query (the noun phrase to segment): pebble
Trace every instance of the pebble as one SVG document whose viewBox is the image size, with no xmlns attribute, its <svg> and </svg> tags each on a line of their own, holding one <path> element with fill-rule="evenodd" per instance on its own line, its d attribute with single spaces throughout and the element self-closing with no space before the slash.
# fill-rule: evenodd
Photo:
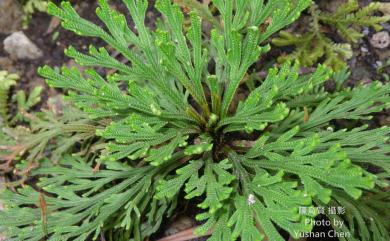
<svg viewBox="0 0 390 241">
<path fill-rule="evenodd" d="M 361 47 L 361 51 L 365 53 L 369 52 L 367 51 L 369 50 L 365 47 Z"/>
<path fill-rule="evenodd" d="M 4 49 L 12 58 L 17 59 L 37 59 L 43 56 L 43 52 L 21 31 L 12 34 L 5 38 L 3 42 L 4 45 Z"/>
<path fill-rule="evenodd" d="M 383 49 L 387 48 L 390 44 L 390 36 L 388 32 L 386 31 L 382 31 L 375 34 L 374 34 L 370 40 L 371 45 L 376 48 Z"/>
<path fill-rule="evenodd" d="M 364 27 L 362 32 L 364 36 L 365 34 L 365 36 L 369 35 L 370 31 L 368 27 Z"/>
</svg>

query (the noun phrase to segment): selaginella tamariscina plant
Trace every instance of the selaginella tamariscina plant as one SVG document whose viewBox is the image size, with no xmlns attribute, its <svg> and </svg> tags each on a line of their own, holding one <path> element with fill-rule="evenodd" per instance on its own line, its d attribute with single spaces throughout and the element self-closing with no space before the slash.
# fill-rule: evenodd
<svg viewBox="0 0 390 241">
<path fill-rule="evenodd" d="M 283 241 L 283 233 L 297 238 L 312 230 L 316 213 L 303 213 L 299 209 L 330 205 L 346 207 L 346 214 L 328 214 L 330 219 L 347 220 L 344 226 L 333 228 L 351 234 L 346 240 L 360 240 L 387 241 L 389 237 L 385 218 L 389 211 L 389 195 L 385 190 L 390 173 L 388 136 L 390 127 L 370 128 L 363 124 L 351 129 L 340 129 L 332 125 L 334 120 L 354 120 L 362 124 L 373 113 L 381 111 L 390 104 L 390 85 L 377 82 L 351 89 L 342 89 L 331 93 L 324 90 L 324 83 L 333 75 L 325 66 L 320 65 L 315 72 L 301 77 L 298 73 L 299 63 L 288 63 L 268 71 L 268 76 L 250 92 L 243 84 L 253 65 L 270 47 L 263 44 L 271 35 L 297 19 L 300 13 L 310 4 L 310 0 L 234 0 L 215 0 L 211 2 L 217 11 L 214 16 L 221 25 L 208 32 L 202 30 L 202 20 L 195 10 L 184 14 L 179 6 L 169 0 L 157 0 L 155 6 L 162 15 L 162 22 L 155 31 L 145 26 L 145 13 L 148 7 L 148 0 L 124 0 L 135 27 L 132 31 L 122 14 L 110 8 L 106 0 L 100 0 L 96 13 L 106 27 L 100 27 L 80 17 L 67 1 L 58 6 L 49 3 L 49 13 L 61 19 L 63 27 L 80 35 L 102 38 L 111 48 L 97 48 L 91 46 L 88 53 L 82 53 L 70 46 L 65 53 L 80 64 L 91 68 L 82 72 L 75 68 L 63 68 L 59 71 L 47 66 L 40 68 L 39 72 L 51 87 L 66 89 L 68 100 L 102 125 L 97 129 L 96 137 L 99 147 L 92 156 L 65 155 L 57 165 L 50 164 L 50 160 L 43 160 L 40 167 L 31 172 L 32 176 L 40 177 L 38 184 L 33 187 L 26 185 L 15 192 L 7 191 L 0 194 L 6 208 L 0 212 L 0 230 L 13 240 L 87 240 L 103 237 L 107 240 L 144 240 L 158 231 L 162 223 L 175 213 L 178 203 L 187 200 L 195 202 L 202 211 L 195 217 L 203 224 L 194 231 L 199 235 L 212 233 L 208 240 L 214 241 L 239 240 L 247 241 L 262 240 Z M 111 56 L 114 49 L 129 61 L 126 65 Z M 333 74 L 338 83 L 348 77 L 347 72 Z M 117 71 L 107 77 L 101 73 L 103 68 Z M 236 101 L 238 92 L 246 93 L 244 100 Z M 189 19 L 190 24 L 185 26 L 184 19 Z"/>
</svg>

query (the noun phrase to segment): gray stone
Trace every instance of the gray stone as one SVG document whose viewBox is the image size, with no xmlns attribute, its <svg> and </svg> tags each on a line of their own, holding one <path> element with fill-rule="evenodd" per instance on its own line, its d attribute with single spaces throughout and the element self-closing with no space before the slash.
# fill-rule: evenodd
<svg viewBox="0 0 390 241">
<path fill-rule="evenodd" d="M 36 59 L 42 57 L 43 53 L 42 52 L 21 30 L 20 32 L 16 32 L 7 37 L 3 42 L 4 46 L 4 49 L 12 58 L 17 59 Z"/>
<path fill-rule="evenodd" d="M 385 31 L 381 31 L 373 35 L 371 39 L 370 40 L 371 45 L 376 48 L 383 49 L 387 48 L 390 44 L 390 37 L 389 33 Z"/>
</svg>

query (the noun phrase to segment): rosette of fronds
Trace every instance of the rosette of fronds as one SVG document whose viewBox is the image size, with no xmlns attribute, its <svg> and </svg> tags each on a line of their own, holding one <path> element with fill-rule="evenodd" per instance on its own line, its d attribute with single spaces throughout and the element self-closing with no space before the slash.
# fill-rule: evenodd
<svg viewBox="0 0 390 241">
<path fill-rule="evenodd" d="M 299 64 L 286 63 L 279 68 L 270 69 L 266 78 L 250 92 L 243 85 L 253 65 L 270 47 L 261 43 L 271 35 L 297 19 L 301 11 L 311 4 L 308 0 L 287 1 L 229 0 L 214 0 L 221 29 L 214 29 L 210 33 L 202 31 L 202 20 L 196 11 L 184 15 L 179 7 L 168 0 L 157 0 L 155 7 L 161 12 L 163 20 L 155 31 L 144 25 L 148 2 L 144 0 L 124 0 L 136 28 L 129 28 L 125 16 L 110 8 L 106 0 L 101 0 L 96 12 L 106 27 L 100 27 L 80 17 L 67 1 L 59 6 L 49 4 L 49 12 L 62 20 L 62 26 L 82 36 L 97 37 L 107 42 L 109 48 L 91 46 L 88 53 L 81 53 L 71 46 L 65 53 L 79 64 L 91 68 L 82 73 L 76 68 L 63 68 L 59 71 L 47 66 L 38 70 L 50 86 L 67 90 L 69 100 L 93 120 L 101 124 L 95 133 L 100 137 L 94 155 L 86 157 L 64 155 L 57 166 L 50 164 L 50 160 L 43 162 L 40 168 L 31 171 L 31 175 L 41 177 L 36 189 L 29 187 L 19 188 L 16 194 L 8 190 L 1 195 L 7 209 L 0 213 L 0 226 L 10 238 L 21 240 L 85 240 L 102 236 L 109 240 L 143 240 L 159 230 L 161 223 L 174 213 L 178 203 L 185 199 L 195 202 L 202 211 L 196 218 L 203 223 L 195 232 L 199 235 L 211 232 L 210 240 L 284 240 L 281 234 L 284 230 L 294 237 L 311 230 L 314 214 L 299 213 L 299 208 L 348 200 L 358 201 L 361 196 L 381 191 L 387 184 L 386 180 L 389 176 L 389 147 L 386 143 L 390 128 L 370 129 L 365 125 L 352 129 L 340 129 L 331 126 L 334 120 L 364 120 L 387 107 L 390 101 L 390 86 L 378 83 L 330 93 L 324 91 L 324 83 L 332 75 L 326 67 L 320 65 L 315 72 L 301 77 L 298 73 Z M 386 224 L 378 221 L 371 224 L 368 240 L 388 239 L 388 234 L 382 232 Z M 377 209 L 354 209 L 354 213 L 362 214 L 363 222 L 377 214 Z M 128 60 L 127 65 L 116 59 L 111 51 L 115 51 Z M 191 25 L 184 29 L 183 23 L 188 18 Z M 352 228 L 354 237 L 358 239 L 359 231 Z M 110 75 L 104 77 L 102 69 L 107 69 Z M 242 101 L 237 101 L 238 94 L 245 95 Z"/>
<path fill-rule="evenodd" d="M 277 46 L 295 46 L 294 51 L 290 54 L 285 55 L 278 58 L 280 62 L 297 59 L 305 66 L 312 66 L 321 61 L 328 66 L 336 70 L 343 69 L 346 65 L 346 61 L 353 57 L 353 53 L 352 44 L 357 42 L 364 36 L 362 32 L 363 27 L 370 27 L 377 31 L 382 29 L 381 23 L 389 21 L 389 16 L 375 16 L 374 14 L 381 6 L 379 2 L 373 2 L 366 6 L 360 7 L 357 0 L 348 0 L 348 2 L 342 4 L 333 12 L 321 11 L 314 2 L 310 9 L 310 27 L 307 32 L 299 34 L 285 31 L 281 31 L 278 37 L 271 41 Z M 343 41 L 341 42 L 335 42 L 328 34 L 331 29 L 336 32 Z"/>
</svg>

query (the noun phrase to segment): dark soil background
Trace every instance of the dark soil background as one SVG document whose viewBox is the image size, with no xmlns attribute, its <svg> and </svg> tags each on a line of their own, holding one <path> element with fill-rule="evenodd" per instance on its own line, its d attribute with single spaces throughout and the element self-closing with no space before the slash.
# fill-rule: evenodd
<svg viewBox="0 0 390 241">
<path fill-rule="evenodd" d="M 71 45 L 80 50 L 87 51 L 89 45 L 91 44 L 97 47 L 104 46 L 108 47 L 100 39 L 81 37 L 61 28 L 58 21 L 45 13 L 37 13 L 33 15 L 27 29 L 22 30 L 26 35 L 44 53 L 41 58 L 34 60 L 16 60 L 7 55 L 3 47 L 3 41 L 10 33 L 0 33 L 0 70 L 6 70 L 12 73 L 18 73 L 21 77 L 15 90 L 23 89 L 27 91 L 31 90 L 35 86 L 40 85 L 45 86 L 43 93 L 42 101 L 43 105 L 48 97 L 53 96 L 57 94 L 57 90 L 49 89 L 36 71 L 39 66 L 47 65 L 59 67 L 63 65 L 70 66 L 76 66 L 75 62 L 63 54 L 65 48 Z M 390 49 L 377 49 L 369 43 L 375 31 L 368 28 L 364 30 L 365 36 L 361 41 L 353 46 L 354 52 L 354 56 L 349 62 L 350 69 L 352 73 L 351 78 L 346 85 L 352 86 L 358 83 L 366 83 L 375 80 L 386 81 L 384 75 L 376 70 L 381 63 L 385 63 L 390 56 Z M 169 220 L 163 225 L 162 230 L 149 240 L 156 240 L 169 234 L 170 235 L 192 227 L 196 224 L 194 217 L 199 210 L 195 207 L 191 207 L 186 204 L 179 208 L 179 213 Z M 97 17 L 94 10 L 97 6 L 96 0 L 73 0 L 72 2 L 81 16 L 94 22 L 102 26 L 102 24 Z M 266 66 L 270 66 L 275 63 L 277 57 L 284 53 L 292 50 L 287 48 L 278 48 L 274 47 L 270 52 L 262 57 L 256 66 L 258 69 L 259 73 L 264 72 Z M 369 123 L 374 126 L 381 126 L 390 124 L 390 112 L 384 112 L 379 114 Z M 153 28 L 156 18 L 160 16 L 158 12 L 151 8 L 147 15 L 147 24 Z M 111 6 L 124 13 L 128 13 L 126 7 L 122 4 L 121 0 L 110 1 Z M 327 1 L 323 0 L 318 2 L 321 8 L 326 9 L 331 9 L 333 4 L 337 4 L 338 0 Z M 291 28 L 300 28 L 304 27 L 301 20 L 291 26 Z M 384 23 L 384 31 L 390 31 L 390 23 Z M 368 0 L 361 1 L 362 6 L 372 2 Z M 337 33 L 329 33 L 330 36 L 337 39 Z M 152 7 L 154 1 L 150 1 Z M 206 240 L 204 239 L 194 239 L 197 240 Z M 336 239 L 326 239 L 329 240 L 338 240 Z"/>
</svg>

